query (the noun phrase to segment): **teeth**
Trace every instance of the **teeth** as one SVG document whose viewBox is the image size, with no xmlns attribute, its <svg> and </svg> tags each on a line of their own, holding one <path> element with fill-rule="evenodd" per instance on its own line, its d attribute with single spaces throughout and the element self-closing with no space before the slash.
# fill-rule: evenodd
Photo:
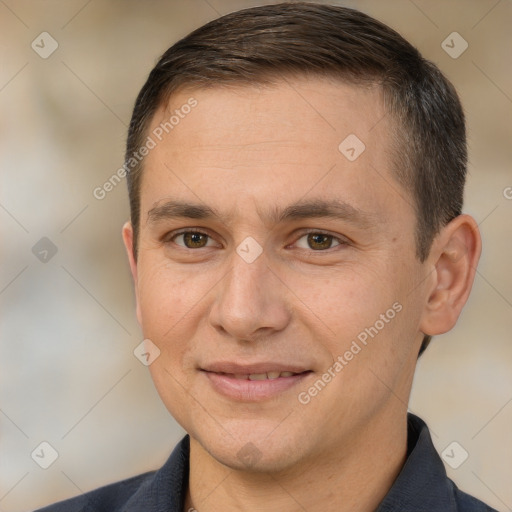
<svg viewBox="0 0 512 512">
<path fill-rule="evenodd" d="M 270 371 L 272 372 L 261 373 L 255 374 L 223 374 L 225 375 L 229 375 L 239 380 L 249 380 L 253 381 L 258 380 L 272 380 L 276 379 L 280 377 L 290 377 L 298 374 L 293 372 L 287 371 L 282 372 L 276 371 Z"/>
<path fill-rule="evenodd" d="M 276 379 L 280 377 L 290 377 L 297 374 L 296 373 L 285 371 L 287 372 L 282 372 L 274 371 L 270 372 L 257 374 L 241 375 L 236 374 L 234 378 L 241 378 L 251 380 L 265 380 L 269 379 L 271 380 Z"/>
<path fill-rule="evenodd" d="M 250 374 L 249 376 L 249 380 L 265 380 L 268 378 L 266 373 L 262 373 L 260 374 Z"/>
</svg>

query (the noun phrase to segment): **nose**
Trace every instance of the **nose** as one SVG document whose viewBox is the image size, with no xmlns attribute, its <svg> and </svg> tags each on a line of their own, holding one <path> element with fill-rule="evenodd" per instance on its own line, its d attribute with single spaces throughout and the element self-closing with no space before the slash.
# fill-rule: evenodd
<svg viewBox="0 0 512 512">
<path fill-rule="evenodd" d="M 262 253 L 256 260 L 249 263 L 234 252 L 232 259 L 232 268 L 220 283 L 212 306 L 210 310 L 210 324 L 224 336 L 228 335 L 238 341 L 255 341 L 259 338 L 269 336 L 286 328 L 291 318 L 291 309 L 288 300 L 289 294 L 286 286 L 269 266 L 266 256 Z"/>
</svg>

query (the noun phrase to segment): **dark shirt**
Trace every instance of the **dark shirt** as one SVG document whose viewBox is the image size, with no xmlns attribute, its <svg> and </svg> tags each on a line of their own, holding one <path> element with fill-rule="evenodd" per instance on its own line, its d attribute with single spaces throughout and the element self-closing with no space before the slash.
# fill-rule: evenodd
<svg viewBox="0 0 512 512">
<path fill-rule="evenodd" d="M 475 498 L 459 490 L 447 476 L 444 466 L 434 447 L 426 424 L 416 416 L 408 414 L 408 441 L 407 460 L 393 485 L 375 512 L 497 512 Z M 38 512 L 184 512 L 184 503 L 188 485 L 189 471 L 189 436 L 187 435 L 178 444 L 163 467 L 156 471 L 147 473 L 116 483 L 109 485 L 75 498 L 42 509 Z"/>
</svg>

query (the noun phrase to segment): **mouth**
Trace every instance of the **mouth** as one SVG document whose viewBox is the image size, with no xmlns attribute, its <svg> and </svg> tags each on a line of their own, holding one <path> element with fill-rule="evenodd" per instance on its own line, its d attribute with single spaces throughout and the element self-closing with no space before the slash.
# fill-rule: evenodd
<svg viewBox="0 0 512 512">
<path fill-rule="evenodd" d="M 218 372 L 219 375 L 225 375 L 231 378 L 242 380 L 260 381 L 265 380 L 274 380 L 274 379 L 291 377 L 297 375 L 299 375 L 304 372 L 279 371 L 271 371 L 262 373 L 240 374 L 234 374 Z"/>
<path fill-rule="evenodd" d="M 277 397 L 294 388 L 304 379 L 311 374 L 313 370 L 308 370 L 298 367 L 283 367 L 286 365 L 277 365 L 265 364 L 242 366 L 234 364 L 219 364 L 200 369 L 202 374 L 206 377 L 211 388 L 217 393 L 232 400 L 242 402 L 258 402 Z"/>
</svg>

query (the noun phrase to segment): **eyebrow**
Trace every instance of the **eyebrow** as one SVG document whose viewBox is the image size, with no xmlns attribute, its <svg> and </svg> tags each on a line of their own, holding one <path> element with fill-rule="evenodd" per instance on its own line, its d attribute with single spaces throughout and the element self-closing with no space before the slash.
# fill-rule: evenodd
<svg viewBox="0 0 512 512">
<path fill-rule="evenodd" d="M 282 209 L 274 206 L 262 214 L 261 210 L 257 210 L 261 217 L 275 224 L 289 221 L 313 218 L 328 218 L 346 221 L 363 228 L 369 228 L 382 221 L 376 214 L 364 211 L 346 202 L 336 199 L 315 199 L 306 201 L 301 200 Z M 215 219 L 225 223 L 231 219 L 232 215 L 223 215 L 214 208 L 200 203 L 192 203 L 175 200 L 169 200 L 164 203 L 153 207 L 148 213 L 148 223 L 152 224 L 160 221 L 180 218 L 189 219 Z"/>
</svg>

